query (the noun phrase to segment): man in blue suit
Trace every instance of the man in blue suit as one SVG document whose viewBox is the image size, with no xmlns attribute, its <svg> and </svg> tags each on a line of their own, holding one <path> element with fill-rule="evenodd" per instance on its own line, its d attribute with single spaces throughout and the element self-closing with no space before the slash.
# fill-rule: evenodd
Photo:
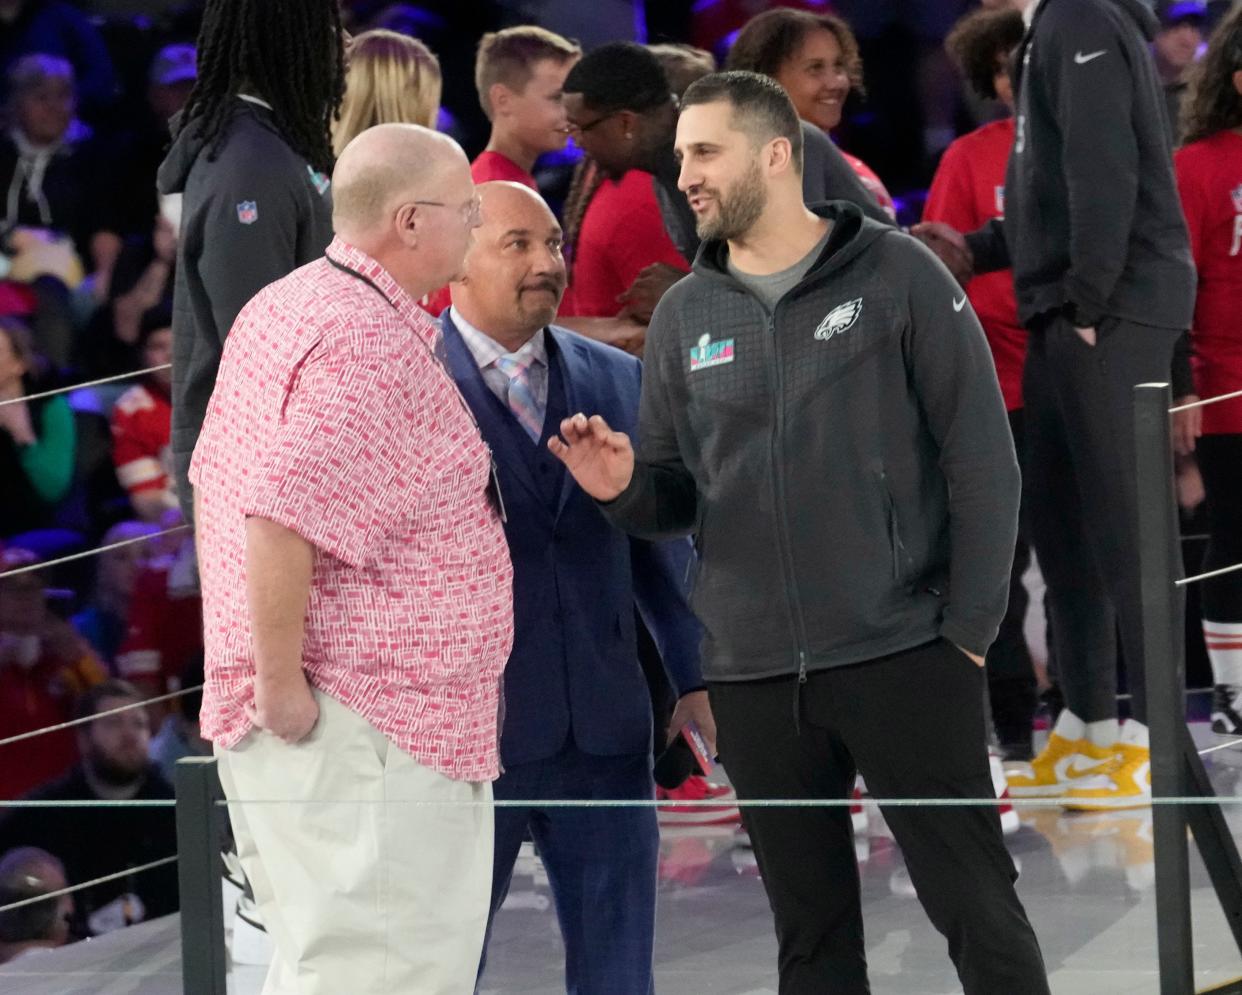
<svg viewBox="0 0 1242 995">
<path fill-rule="evenodd" d="M 514 566 L 515 644 L 505 672 L 501 759 L 505 769 L 493 788 L 496 800 L 577 799 L 653 799 L 651 698 L 637 658 L 634 606 L 653 635 L 678 696 L 670 736 L 693 718 L 714 750 L 715 730 L 699 670 L 699 628 L 686 603 L 683 587 L 691 553 L 685 544 L 652 544 L 633 540 L 612 526 L 547 448 L 547 438 L 572 411 L 606 411 L 610 424 L 636 427 L 641 368 L 637 359 L 552 325 L 566 282 L 560 227 L 540 196 L 520 184 L 495 182 L 479 185 L 483 215 L 460 280 L 452 285 L 453 305 L 441 318 L 449 367 L 494 454 L 507 518 L 505 527 Z M 533 805 L 497 809 L 491 915 L 505 898 L 520 845 L 529 831 L 547 869 L 566 950 L 566 986 L 569 993 L 633 995 L 651 990 L 657 866 L 659 839 L 655 808 L 552 808 Z"/>
</svg>

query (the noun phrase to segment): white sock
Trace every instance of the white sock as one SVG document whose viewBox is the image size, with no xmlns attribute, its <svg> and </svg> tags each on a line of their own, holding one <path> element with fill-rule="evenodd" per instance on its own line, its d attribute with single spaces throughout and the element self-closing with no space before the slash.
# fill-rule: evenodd
<svg viewBox="0 0 1242 995">
<path fill-rule="evenodd" d="M 1242 623 L 1234 622 L 1213 622 L 1205 619 L 1202 624 L 1210 662 L 1215 684 L 1242 687 Z"/>
<path fill-rule="evenodd" d="M 1075 741 L 1084 738 L 1086 727 L 1082 720 L 1072 713 L 1068 708 L 1064 708 L 1059 715 L 1056 723 L 1052 732 L 1066 740 Z"/>
<path fill-rule="evenodd" d="M 1116 718 L 1086 723 L 1085 738 L 1094 745 L 1106 749 L 1111 749 L 1117 745 L 1120 739 L 1120 726 Z"/>
</svg>

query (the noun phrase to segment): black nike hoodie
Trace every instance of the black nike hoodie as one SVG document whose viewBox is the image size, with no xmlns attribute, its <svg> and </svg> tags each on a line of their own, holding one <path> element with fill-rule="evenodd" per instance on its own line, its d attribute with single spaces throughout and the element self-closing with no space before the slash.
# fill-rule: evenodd
<svg viewBox="0 0 1242 995">
<path fill-rule="evenodd" d="M 692 604 L 705 629 L 704 677 L 719 681 L 755 679 L 859 663 L 944 637 L 981 655 L 993 641 L 1005 609 L 1017 520 L 1019 477 L 1011 436 L 987 342 L 963 292 L 940 262 L 915 239 L 867 218 L 852 203 L 836 201 L 811 208 L 834 224 L 828 243 L 804 279 L 778 302 L 772 314 L 727 271 L 724 243 L 704 242 L 691 272 L 660 300 L 648 332 L 640 413 L 638 462 L 630 487 L 602 509 L 617 525 L 651 539 L 695 533 L 700 557 Z"/>
<path fill-rule="evenodd" d="M 996 222 L 969 237 L 980 273 L 1012 263 L 1020 318 L 1028 326 L 1051 314 L 1061 314 L 1080 327 L 1096 326 L 1106 316 L 1164 329 L 1188 329 L 1194 312 L 1195 273 L 1168 146 L 1162 87 L 1148 46 L 1159 26 L 1154 14 L 1139 0 L 1042 0 L 1016 57 L 1016 135 L 1006 178 L 1003 238 Z"/>
</svg>

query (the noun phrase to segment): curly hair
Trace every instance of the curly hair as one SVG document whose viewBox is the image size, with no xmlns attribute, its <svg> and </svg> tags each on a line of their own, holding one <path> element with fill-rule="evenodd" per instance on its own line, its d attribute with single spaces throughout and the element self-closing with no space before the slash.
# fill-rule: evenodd
<svg viewBox="0 0 1242 995">
<path fill-rule="evenodd" d="M 1000 60 L 1006 59 L 1014 48 L 1021 43 L 1025 30 L 1022 14 L 1014 8 L 992 10 L 984 9 L 971 13 L 956 23 L 945 41 L 945 47 L 949 55 L 977 94 L 986 99 L 996 99 L 995 78 Z"/>
<path fill-rule="evenodd" d="M 1209 41 L 1206 53 L 1192 72 L 1189 92 L 1182 108 L 1182 126 L 1185 144 L 1201 140 L 1221 131 L 1242 126 L 1242 97 L 1234 86 L 1233 77 L 1242 67 L 1242 7 L 1235 7 L 1220 23 Z"/>
<path fill-rule="evenodd" d="M 839 45 L 852 89 L 861 95 L 865 94 L 862 62 L 858 43 L 848 24 L 840 18 L 830 14 L 817 14 L 789 8 L 774 8 L 755 16 L 740 30 L 726 58 L 725 68 L 729 70 L 745 70 L 775 78 L 784 64 L 796 54 L 809 33 L 823 29 L 833 35 Z"/>
<path fill-rule="evenodd" d="M 334 163 L 331 127 L 344 91 L 343 34 L 337 0 L 208 0 L 198 41 L 198 77 L 182 116 L 183 127 L 196 127 L 196 136 L 208 146 L 208 160 L 215 160 L 223 145 L 239 92 L 248 91 L 271 104 L 276 125 L 289 146 L 317 170 L 330 173 Z"/>
</svg>

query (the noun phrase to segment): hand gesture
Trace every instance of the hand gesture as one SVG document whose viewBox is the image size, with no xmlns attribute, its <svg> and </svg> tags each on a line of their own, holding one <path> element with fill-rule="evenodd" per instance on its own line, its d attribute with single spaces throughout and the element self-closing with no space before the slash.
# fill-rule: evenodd
<svg viewBox="0 0 1242 995">
<path fill-rule="evenodd" d="M 1202 434 L 1202 407 L 1197 407 L 1174 413 L 1172 423 L 1172 434 L 1175 454 L 1186 457 L 1194 452 L 1197 440 Z M 1196 403 L 1201 399 L 1196 395 L 1191 394 L 1178 398 L 1175 403 L 1177 407 Z"/>
<path fill-rule="evenodd" d="M 553 435 L 548 441 L 548 447 L 565 465 L 576 481 L 591 497 L 601 501 L 611 501 L 622 493 L 629 484 L 634 472 L 634 453 L 629 437 L 623 433 L 611 430 L 605 420 L 597 415 L 588 418 L 581 412 L 561 421 L 560 436 Z"/>
<path fill-rule="evenodd" d="M 938 256 L 958 282 L 964 285 L 974 276 L 974 259 L 963 235 L 950 226 L 941 222 L 924 222 L 911 227 L 910 233 L 924 243 Z"/>
<path fill-rule="evenodd" d="M 296 744 L 310 734 L 318 720 L 319 708 L 303 672 L 299 670 L 290 677 L 277 679 L 257 677 L 254 688 L 254 704 L 246 706 L 246 714 L 252 725 L 271 733 L 290 744 Z"/>
<path fill-rule="evenodd" d="M 617 301 L 625 306 L 623 313 L 631 315 L 642 324 L 648 324 L 656 305 L 667 290 L 682 278 L 687 275 L 685 271 L 661 262 L 655 262 L 643 268 L 629 288 L 617 297 Z"/>
</svg>

